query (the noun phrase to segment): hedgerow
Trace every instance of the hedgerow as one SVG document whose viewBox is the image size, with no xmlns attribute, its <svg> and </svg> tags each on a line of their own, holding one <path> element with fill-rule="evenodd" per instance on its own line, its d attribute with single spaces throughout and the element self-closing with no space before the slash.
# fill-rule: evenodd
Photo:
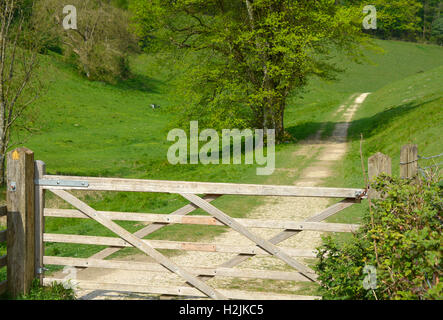
<svg viewBox="0 0 443 320">
<path fill-rule="evenodd" d="M 441 262 L 442 254 L 442 207 L 442 189 L 437 180 L 420 178 L 409 179 L 381 176 L 370 187 L 380 192 L 381 198 L 370 201 L 372 209 L 367 211 L 361 228 L 352 237 L 350 241 L 343 242 L 331 237 L 324 238 L 318 254 L 319 261 L 316 267 L 321 285 L 319 290 L 324 299 L 443 299 L 443 291 Z M 373 266 L 376 271 L 376 280 L 372 286 L 364 285 L 364 281 L 370 280 L 370 275 L 367 271 L 368 266 Z"/>
</svg>

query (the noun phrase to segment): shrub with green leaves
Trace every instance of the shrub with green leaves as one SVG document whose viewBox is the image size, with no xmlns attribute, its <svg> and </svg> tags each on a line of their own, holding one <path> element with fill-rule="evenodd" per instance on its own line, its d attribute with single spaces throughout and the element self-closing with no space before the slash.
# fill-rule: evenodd
<svg viewBox="0 0 443 320">
<path fill-rule="evenodd" d="M 129 55 L 138 52 L 137 39 L 130 31 L 130 15 L 128 11 L 114 6 L 107 0 L 72 0 L 68 3 L 76 8 L 76 28 L 65 30 L 62 23 L 69 16 L 63 11 L 67 3 L 61 0 L 38 1 L 34 10 L 35 19 L 44 22 L 44 26 L 40 27 L 44 36 L 42 40 L 43 49 L 56 49 L 56 51 L 62 51 L 68 62 L 76 66 L 79 72 L 91 80 L 115 83 L 130 76 L 128 60 Z M 124 7 L 126 1 L 117 1 L 118 5 Z"/>
<path fill-rule="evenodd" d="M 362 226 L 349 242 L 342 243 L 331 237 L 324 238 L 323 244 L 319 249 L 319 261 L 316 267 L 321 285 L 320 292 L 324 299 L 443 299 L 443 285 L 441 281 L 442 271 L 441 267 L 443 236 L 442 238 L 443 210 L 442 189 L 435 179 L 404 179 L 384 176 L 377 179 L 371 187 L 380 192 L 382 198 L 372 200 L 372 210 L 367 212 Z M 376 270 L 376 287 L 365 289 L 363 283 L 369 275 L 364 272 L 365 266 L 374 266 Z"/>
<path fill-rule="evenodd" d="M 38 279 L 34 279 L 31 286 L 29 293 L 24 295 L 20 295 L 16 297 L 12 297 L 7 293 L 0 297 L 0 299 L 15 300 L 74 300 L 76 299 L 74 290 L 70 288 L 65 288 L 63 284 L 55 282 L 48 286 L 41 286 Z"/>
</svg>

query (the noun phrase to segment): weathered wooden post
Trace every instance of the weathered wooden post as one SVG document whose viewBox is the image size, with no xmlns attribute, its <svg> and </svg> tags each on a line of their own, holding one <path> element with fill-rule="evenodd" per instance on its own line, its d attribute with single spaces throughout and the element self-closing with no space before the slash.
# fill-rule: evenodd
<svg viewBox="0 0 443 320">
<path fill-rule="evenodd" d="M 36 184 L 35 187 L 35 273 L 36 277 L 40 279 L 40 283 L 42 286 L 43 276 L 43 267 L 44 245 L 43 239 L 44 227 L 44 217 L 45 191 L 42 187 Z M 41 180 L 46 173 L 46 166 L 43 161 L 37 160 L 35 163 L 35 180 Z"/>
<path fill-rule="evenodd" d="M 413 144 L 404 145 L 401 149 L 400 162 L 400 176 L 403 178 L 411 178 L 416 176 L 418 171 L 418 149 L 417 145 Z"/>
<path fill-rule="evenodd" d="M 9 294 L 14 297 L 18 295 L 28 293 L 34 276 L 35 268 L 35 231 L 34 226 L 35 222 L 34 211 L 35 202 L 34 195 L 34 153 L 26 148 L 21 147 L 8 153 L 7 158 L 7 230 L 7 281 Z"/>
<path fill-rule="evenodd" d="M 391 175 L 392 162 L 390 157 L 379 152 L 374 155 L 368 159 L 368 169 L 369 183 L 373 182 L 380 174 L 384 173 L 388 175 Z M 372 199 L 379 197 L 379 193 L 374 190 L 369 189 L 368 196 Z"/>
</svg>

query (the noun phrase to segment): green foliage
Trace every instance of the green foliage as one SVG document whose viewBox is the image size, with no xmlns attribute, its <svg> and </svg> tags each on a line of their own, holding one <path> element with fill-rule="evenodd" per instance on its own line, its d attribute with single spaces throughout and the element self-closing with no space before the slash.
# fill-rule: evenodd
<svg viewBox="0 0 443 320">
<path fill-rule="evenodd" d="M 75 294 L 73 289 L 68 289 L 64 288 L 63 284 L 59 283 L 54 283 L 49 286 L 41 286 L 38 279 L 34 279 L 29 294 L 23 295 L 16 297 L 16 300 L 75 300 Z"/>
<path fill-rule="evenodd" d="M 435 27 L 437 27 L 437 34 L 438 32 L 438 21 L 443 18 L 441 12 L 443 8 L 443 3 L 439 0 L 419 0 L 422 5 L 419 15 L 421 18 L 420 29 L 421 27 L 421 38 L 425 41 L 430 41 L 434 43 L 441 44 L 441 39 L 435 37 Z"/>
<path fill-rule="evenodd" d="M 118 54 L 109 49 L 109 47 L 104 43 L 97 43 L 88 53 L 87 57 L 82 56 L 78 59 L 74 59 L 80 71 L 86 66 L 88 78 L 91 80 L 95 80 L 104 81 L 108 83 L 115 83 L 122 79 L 126 79 L 130 76 L 130 72 L 128 62 L 128 56 L 124 53 Z"/>
<path fill-rule="evenodd" d="M 377 33 L 381 35 L 385 39 L 390 39 L 392 38 L 408 40 L 415 40 L 418 32 L 420 31 L 420 24 L 421 18 L 417 15 L 422 6 L 419 1 L 413 0 L 392 0 L 388 1 L 384 0 L 378 0 L 373 2 L 377 10 Z"/>
<path fill-rule="evenodd" d="M 432 34 L 431 32 L 432 39 L 434 39 L 437 44 L 442 45 L 443 45 L 443 16 L 441 16 L 441 17 L 435 20 L 432 25 Z"/>
<path fill-rule="evenodd" d="M 124 9 L 127 10 L 129 6 L 129 0 L 112 0 L 111 3 L 113 5 L 118 8 Z"/>
<path fill-rule="evenodd" d="M 129 78 L 128 56 L 138 51 L 137 42 L 134 36 L 129 30 L 129 14 L 127 10 L 117 8 L 126 6 L 125 1 L 118 1 L 114 5 L 106 0 L 73 0 L 69 3 L 77 8 L 77 29 L 64 30 L 62 23 L 64 19 L 63 8 L 66 4 L 60 0 L 48 0 L 43 2 L 38 2 L 35 9 L 35 14 L 43 23 L 45 27 L 41 32 L 44 36 L 46 49 L 53 49 L 57 52 L 63 51 L 67 61 L 76 66 L 79 72 L 91 80 L 103 81 L 109 83 L 116 83 L 120 80 Z"/>
<path fill-rule="evenodd" d="M 383 39 L 397 39 L 411 41 L 430 41 L 433 43 L 439 43 L 437 38 L 433 35 L 435 25 L 441 16 L 442 4 L 441 0 L 376 0 L 369 3 L 364 0 L 340 0 L 339 3 L 345 6 L 352 6 L 359 5 L 363 7 L 369 4 L 374 5 L 377 10 L 377 30 L 369 30 L 368 33 Z"/>
<path fill-rule="evenodd" d="M 327 299 L 443 299 L 443 292 L 441 263 L 442 255 L 443 193 L 436 179 L 404 179 L 381 176 L 370 186 L 381 193 L 381 199 L 372 200 L 373 209 L 365 215 L 363 226 L 352 238 L 349 242 L 340 243 L 330 237 L 325 239 L 323 244 L 319 249 L 319 262 L 316 267 L 321 283 L 320 293 Z M 363 287 L 363 281 L 365 277 L 363 270 L 366 265 L 373 265 L 377 271 L 377 288 L 368 290 Z"/>
<path fill-rule="evenodd" d="M 252 126 L 260 128 L 274 128 L 278 138 L 284 134 L 284 114 L 288 95 L 294 90 L 300 90 L 312 75 L 331 80 L 338 70 L 330 58 L 338 48 L 352 57 L 357 56 L 364 38 L 360 22 L 361 13 L 353 7 L 336 6 L 333 0 L 323 0 L 312 2 L 270 0 L 250 1 L 224 0 L 220 1 L 182 0 L 171 2 L 156 0 L 136 0 L 132 7 L 137 35 L 144 40 L 143 44 L 151 42 L 149 49 L 163 45 L 164 50 L 194 57 L 193 63 L 187 64 L 177 94 L 183 97 L 183 104 L 177 107 L 181 114 L 194 117 L 211 125 L 218 121 L 225 126 Z"/>
</svg>

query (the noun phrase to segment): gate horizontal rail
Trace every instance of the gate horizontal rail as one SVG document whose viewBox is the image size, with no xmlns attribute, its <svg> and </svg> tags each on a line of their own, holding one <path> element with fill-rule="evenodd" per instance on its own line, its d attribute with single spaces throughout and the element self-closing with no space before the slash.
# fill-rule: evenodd
<svg viewBox="0 0 443 320">
<path fill-rule="evenodd" d="M 89 268 L 87 267 L 124 270 L 139 271 L 148 271 L 162 273 L 170 273 L 167 269 L 156 263 L 151 263 L 131 262 L 129 265 L 128 261 L 106 260 L 87 258 L 55 257 L 56 256 L 45 256 L 43 260 L 45 264 L 52 265 L 67 265 L 77 267 Z M 289 280 L 301 282 L 309 282 L 309 280 L 297 272 L 292 272 L 268 270 L 243 269 L 216 267 L 184 267 L 189 272 L 197 275 L 216 276 L 242 278 L 253 278 L 277 280 Z"/>
<path fill-rule="evenodd" d="M 268 252 L 256 246 L 234 245 L 207 243 L 178 241 L 158 240 L 141 240 L 156 249 L 173 250 L 195 251 L 206 252 L 231 253 L 243 254 L 266 255 L 270 255 Z M 73 243 L 78 244 L 108 246 L 124 248 L 127 247 L 132 247 L 132 245 L 124 240 L 114 237 L 104 237 L 81 235 L 53 234 L 45 233 L 42 238 L 45 242 L 66 243 Z M 316 257 L 316 251 L 307 249 L 297 249 L 289 247 L 278 247 L 294 257 Z"/>
<path fill-rule="evenodd" d="M 40 179 L 36 179 L 36 185 L 46 189 L 79 190 L 145 192 L 173 193 L 178 194 L 184 193 L 199 194 L 245 195 L 266 196 L 284 196 L 307 197 L 344 198 L 348 198 L 361 199 L 364 195 L 365 189 L 349 188 L 304 187 L 290 186 L 223 183 L 197 182 L 181 181 L 150 180 L 132 179 L 110 178 L 82 177 L 49 175 L 45 175 Z M 63 185 L 63 181 L 76 182 L 75 183 Z M 85 182 L 85 187 L 78 183 Z"/>
<path fill-rule="evenodd" d="M 361 225 L 355 224 L 328 223 L 281 220 L 251 219 L 234 218 L 233 220 L 242 224 L 246 227 L 257 228 L 276 229 L 299 230 L 333 232 L 356 232 Z M 96 211 L 111 220 L 147 222 L 154 222 L 168 224 L 190 224 L 223 226 L 225 225 L 214 218 L 206 216 L 179 216 L 168 214 L 158 214 L 140 213 L 120 212 Z M 57 209 L 49 208 L 44 210 L 44 217 L 78 218 L 89 219 L 86 215 L 77 210 L 67 209 Z"/>
<path fill-rule="evenodd" d="M 144 293 L 150 294 L 163 295 L 186 296 L 192 298 L 207 298 L 207 296 L 194 288 L 188 287 L 170 286 L 166 287 L 149 285 L 131 284 L 120 283 L 98 282 L 82 280 L 76 282 L 81 289 L 90 290 L 97 290 L 118 291 Z M 259 292 L 248 292 L 237 290 L 219 289 L 218 291 L 224 296 L 229 299 L 244 300 L 314 300 L 321 298 L 316 296 L 296 295 Z M 50 285 L 55 282 L 58 283 L 63 283 L 63 279 L 45 278 L 43 282 L 44 285 Z"/>
</svg>

